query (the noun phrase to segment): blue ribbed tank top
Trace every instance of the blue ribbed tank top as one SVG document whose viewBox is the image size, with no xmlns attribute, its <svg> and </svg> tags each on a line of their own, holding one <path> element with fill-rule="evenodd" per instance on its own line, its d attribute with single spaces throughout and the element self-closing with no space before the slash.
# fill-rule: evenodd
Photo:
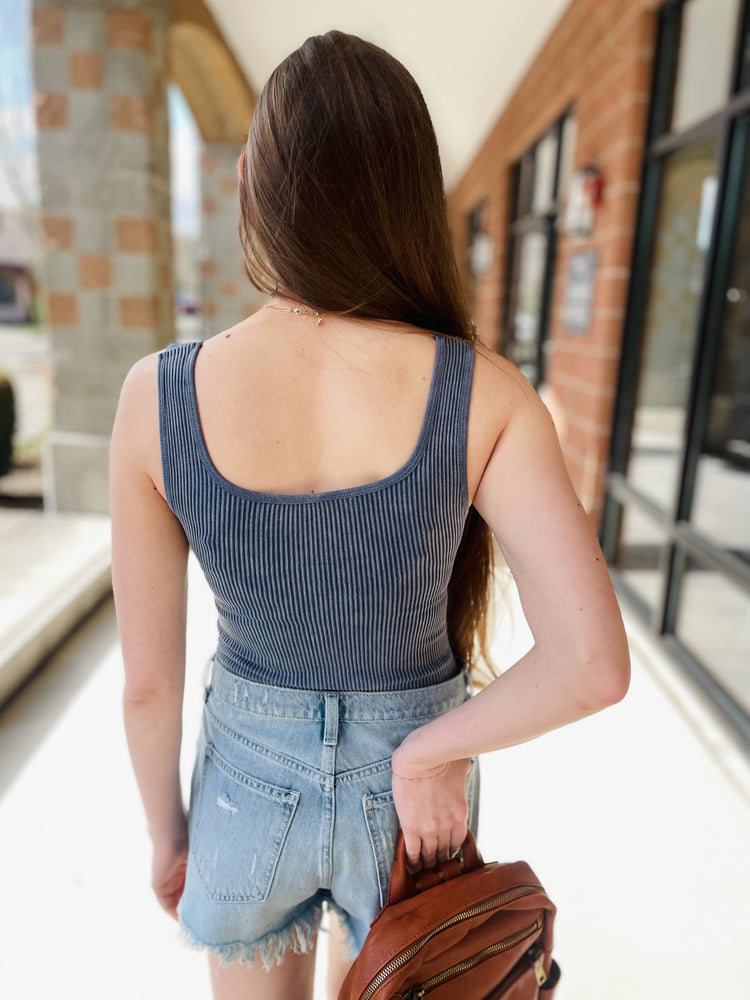
<svg viewBox="0 0 750 1000">
<path fill-rule="evenodd" d="M 400 690 L 435 684 L 454 676 L 461 667 L 449 644 L 446 626 L 447 588 L 469 507 L 466 465 L 467 424 L 475 355 L 472 343 L 436 334 L 434 365 L 423 422 L 415 449 L 405 464 L 386 478 L 355 487 L 308 494 L 270 494 L 242 488 L 226 480 L 212 463 L 203 438 L 196 400 L 194 368 L 201 341 L 171 345 L 159 355 L 158 380 L 161 455 L 167 502 L 181 524 L 214 594 L 218 615 L 217 661 L 234 673 L 261 683 L 319 690 Z"/>
</svg>

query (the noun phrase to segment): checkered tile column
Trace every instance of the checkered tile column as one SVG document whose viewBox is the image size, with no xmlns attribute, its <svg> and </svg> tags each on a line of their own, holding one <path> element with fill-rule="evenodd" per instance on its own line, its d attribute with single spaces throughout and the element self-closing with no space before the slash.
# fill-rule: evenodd
<svg viewBox="0 0 750 1000">
<path fill-rule="evenodd" d="M 107 511 L 107 458 L 109 437 L 122 379 L 134 361 L 174 339 L 166 70 L 166 40 L 169 23 L 168 5 L 152 0 L 32 0 L 33 60 L 45 258 L 46 310 L 54 347 L 55 429 L 47 454 L 47 505 L 58 510 Z"/>
<path fill-rule="evenodd" d="M 201 164 L 203 251 L 202 268 L 202 307 L 205 336 L 210 336 L 237 323 L 260 307 L 268 299 L 251 285 L 244 271 L 238 232 L 239 207 L 237 163 L 242 146 L 215 142 L 205 144 Z"/>
</svg>

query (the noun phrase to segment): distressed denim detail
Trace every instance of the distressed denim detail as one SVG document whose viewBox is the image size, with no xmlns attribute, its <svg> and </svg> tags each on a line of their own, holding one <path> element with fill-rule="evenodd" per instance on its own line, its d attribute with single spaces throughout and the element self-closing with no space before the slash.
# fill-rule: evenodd
<svg viewBox="0 0 750 1000">
<path fill-rule="evenodd" d="M 209 744 L 205 750 L 193 839 L 193 852 L 197 869 L 211 899 L 229 902 L 260 901 L 267 898 L 283 845 L 299 799 L 299 793 L 260 781 L 238 770 L 222 758 Z M 257 821 L 263 816 L 262 827 Z"/>
<path fill-rule="evenodd" d="M 316 900 L 299 912 L 292 915 L 286 926 L 269 932 L 257 940 L 248 943 L 237 941 L 216 945 L 202 940 L 189 928 L 180 913 L 181 931 L 186 942 L 195 949 L 205 949 L 216 955 L 221 966 L 237 963 L 252 967 L 258 956 L 267 972 L 273 965 L 281 965 L 288 948 L 297 954 L 309 952 L 314 946 L 323 916 L 326 900 Z M 343 926 L 346 927 L 344 914 Z"/>
</svg>

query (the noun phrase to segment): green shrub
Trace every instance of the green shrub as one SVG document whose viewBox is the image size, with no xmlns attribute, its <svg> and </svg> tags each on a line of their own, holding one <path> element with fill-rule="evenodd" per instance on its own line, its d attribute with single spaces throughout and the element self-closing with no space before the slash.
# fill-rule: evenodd
<svg viewBox="0 0 750 1000">
<path fill-rule="evenodd" d="M 13 437 L 15 426 L 15 400 L 12 385 L 8 377 L 0 373 L 0 476 L 4 475 L 12 468 L 13 448 Z"/>
</svg>

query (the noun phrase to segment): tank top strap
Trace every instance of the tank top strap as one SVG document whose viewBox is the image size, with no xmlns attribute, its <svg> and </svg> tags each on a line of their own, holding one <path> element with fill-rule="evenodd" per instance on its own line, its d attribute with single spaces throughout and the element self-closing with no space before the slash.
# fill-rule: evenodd
<svg viewBox="0 0 750 1000">
<path fill-rule="evenodd" d="M 460 488 L 460 493 L 463 498 L 468 497 L 467 470 L 467 439 L 468 419 L 475 360 L 475 348 L 472 342 L 451 336 L 439 335 L 438 346 L 441 350 L 438 391 L 432 416 L 428 448 L 432 453 L 433 464 L 439 463 L 443 470 L 442 474 Z"/>
<path fill-rule="evenodd" d="M 202 468 L 194 442 L 194 424 L 197 416 L 193 405 L 194 394 L 192 390 L 195 356 L 201 345 L 200 341 L 171 344 L 159 353 L 158 364 L 159 427 L 162 469 L 167 502 L 174 512 L 181 507 L 180 499 L 189 494 L 202 473 Z"/>
</svg>

